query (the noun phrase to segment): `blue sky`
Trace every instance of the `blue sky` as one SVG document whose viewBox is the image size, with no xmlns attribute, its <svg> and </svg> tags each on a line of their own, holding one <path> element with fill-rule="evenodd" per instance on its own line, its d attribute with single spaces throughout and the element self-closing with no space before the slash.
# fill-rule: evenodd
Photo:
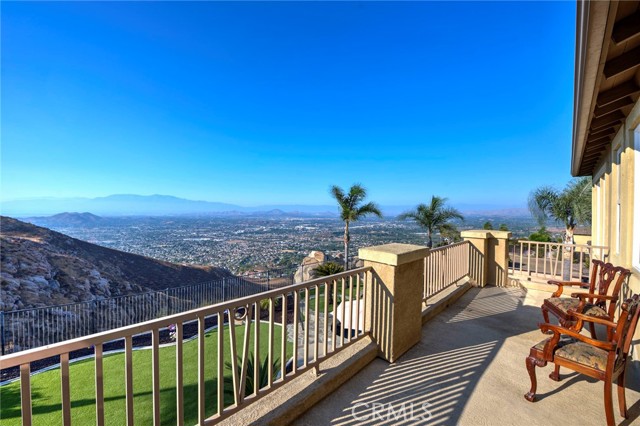
<svg viewBox="0 0 640 426">
<path fill-rule="evenodd" d="M 572 116 L 575 10 L 573 2 L 367 3 L 203 3 L 106 3 L 2 2 L 1 198 L 99 196 L 121 193 L 160 194 L 245 205 L 330 203 L 329 186 L 359 182 L 368 188 L 371 199 L 385 205 L 410 205 L 427 200 L 432 194 L 448 197 L 454 204 L 508 206 L 524 206 L 530 190 L 542 184 L 564 185 L 569 179 Z"/>
</svg>

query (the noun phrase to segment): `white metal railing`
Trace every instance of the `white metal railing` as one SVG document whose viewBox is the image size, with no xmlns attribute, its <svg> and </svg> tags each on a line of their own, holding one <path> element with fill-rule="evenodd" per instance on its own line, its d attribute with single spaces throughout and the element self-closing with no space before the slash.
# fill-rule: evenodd
<svg viewBox="0 0 640 426">
<path fill-rule="evenodd" d="M 124 338 L 126 425 L 134 425 L 134 392 L 133 335 L 151 334 L 152 396 L 153 409 L 146 423 L 160 424 L 160 369 L 159 330 L 175 324 L 176 390 L 176 424 L 184 424 L 184 385 L 183 372 L 185 368 L 197 369 L 197 424 L 212 424 L 228 416 L 312 367 L 318 368 L 319 362 L 371 332 L 363 323 L 367 307 L 367 283 L 372 281 L 372 268 L 364 267 L 325 277 L 137 324 L 0 357 L 1 368 L 20 368 L 21 415 L 23 426 L 32 424 L 32 405 L 30 363 L 60 355 L 61 405 L 63 424 L 71 424 L 71 398 L 69 374 L 69 352 L 94 346 L 95 373 L 91 380 L 95 380 L 95 406 L 96 424 L 104 426 L 104 376 L 110 373 L 103 368 L 103 344 Z M 183 353 L 183 324 L 197 320 L 197 365 L 185 365 Z M 205 365 L 214 361 L 217 374 L 215 400 L 205 401 Z M 205 320 L 219 324 L 215 346 L 216 356 L 205 355 Z M 276 304 L 282 317 L 280 348 L 274 348 Z M 345 318 L 345 303 L 337 303 L 349 301 L 349 330 L 345 333 L 345 325 L 337 335 L 337 318 Z M 268 330 L 268 349 L 266 354 L 260 355 L 260 333 L 263 322 Z M 252 354 L 253 358 L 253 391 L 247 396 L 248 364 Z M 267 384 L 260 384 L 262 359 L 268 361 Z M 232 385 L 233 403 L 225 404 L 224 392 Z M 229 332 L 229 354 L 225 348 L 224 335 Z M 285 362 L 289 357 L 288 340 L 292 343 L 291 360 Z M 225 373 L 225 360 L 231 364 L 230 372 Z M 279 368 L 273 367 L 277 356 L 280 360 Z M 249 351 L 253 337 L 253 354 Z M 236 333 L 239 326 L 244 330 Z"/>
<path fill-rule="evenodd" d="M 557 243 L 529 241 L 516 241 L 509 244 L 509 274 L 513 276 L 522 276 L 544 280 L 557 280 L 580 281 L 588 282 L 591 269 L 591 259 L 606 260 L 608 256 L 609 248 L 605 246 L 599 246 Z"/>
<path fill-rule="evenodd" d="M 430 251 L 429 255 L 425 258 L 424 273 L 424 300 L 436 294 L 452 285 L 469 274 L 470 268 L 470 243 L 467 241 L 460 242 L 437 248 Z"/>
</svg>

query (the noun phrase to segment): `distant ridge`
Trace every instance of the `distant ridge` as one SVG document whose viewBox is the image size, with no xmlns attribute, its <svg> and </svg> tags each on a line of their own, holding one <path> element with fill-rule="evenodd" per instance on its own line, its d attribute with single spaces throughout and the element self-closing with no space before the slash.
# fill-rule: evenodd
<svg viewBox="0 0 640 426">
<path fill-rule="evenodd" d="M 220 279 L 232 275 L 225 269 L 210 267 L 181 265 L 94 245 L 48 229 L 0 215 L 0 235 L 2 283 L 0 290 L 0 310 L 8 310 L 92 300 L 98 298 L 138 293 L 151 290 L 159 290 Z M 87 218 L 86 214 L 77 214 L 70 217 Z"/>
<path fill-rule="evenodd" d="M 265 205 L 253 207 L 245 207 L 232 204 L 217 202 L 190 200 L 168 195 L 146 195 L 118 194 L 96 198 L 39 198 L 5 201 L 0 204 L 0 214 L 13 217 L 28 218 L 57 215 L 63 212 L 89 212 L 94 215 L 106 217 L 123 216 L 244 216 L 279 217 L 338 217 L 337 205 Z M 488 205 L 453 205 L 467 215 L 505 216 L 514 217 L 530 217 L 527 208 L 498 208 Z M 414 208 L 418 203 L 414 205 L 380 205 L 385 217 L 391 218 Z"/>
<path fill-rule="evenodd" d="M 62 212 L 89 212 L 94 215 L 105 216 L 160 216 L 183 215 L 223 215 L 228 216 L 258 214 L 265 216 L 301 215 L 306 216 L 337 216 L 337 210 L 336 206 L 276 205 L 270 205 L 254 207 L 244 207 L 226 203 L 190 200 L 166 195 L 148 195 L 119 194 L 105 197 L 91 198 L 39 198 L 7 201 L 0 203 L 0 213 L 7 216 L 27 218 L 27 217 L 56 215 Z"/>
</svg>

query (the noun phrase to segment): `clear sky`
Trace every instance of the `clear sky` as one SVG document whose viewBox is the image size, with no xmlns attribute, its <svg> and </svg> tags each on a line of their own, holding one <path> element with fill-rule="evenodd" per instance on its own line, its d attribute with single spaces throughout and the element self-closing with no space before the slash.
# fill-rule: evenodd
<svg viewBox="0 0 640 426">
<path fill-rule="evenodd" d="M 427 200 L 432 194 L 448 197 L 453 203 L 524 207 L 529 190 L 543 184 L 564 185 L 570 178 L 575 22 L 574 2 L 366 3 L 247 3 L 3 2 L 1 13 L 1 200 L 31 197 L 91 197 L 115 194 L 160 194 L 245 205 L 331 203 L 328 187 L 359 182 L 369 189 L 370 199 L 384 205 L 410 205 Z"/>
</svg>

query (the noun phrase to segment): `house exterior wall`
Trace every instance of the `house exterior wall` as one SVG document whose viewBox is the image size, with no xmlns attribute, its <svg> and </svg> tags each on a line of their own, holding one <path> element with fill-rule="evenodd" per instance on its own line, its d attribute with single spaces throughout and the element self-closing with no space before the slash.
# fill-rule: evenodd
<svg viewBox="0 0 640 426">
<path fill-rule="evenodd" d="M 623 125 L 614 138 L 609 148 L 604 151 L 593 176 L 593 232 L 593 245 L 604 245 L 609 247 L 609 256 L 607 260 L 615 265 L 622 266 L 631 270 L 632 274 L 629 281 L 629 290 L 635 293 L 640 293 L 640 259 L 634 259 L 634 244 L 636 248 L 636 257 L 640 242 L 638 236 L 640 229 L 640 210 L 635 209 L 636 199 L 640 190 L 640 174 L 636 174 L 636 162 L 640 155 L 638 148 L 640 144 L 640 102 L 637 102 Z"/>
</svg>

